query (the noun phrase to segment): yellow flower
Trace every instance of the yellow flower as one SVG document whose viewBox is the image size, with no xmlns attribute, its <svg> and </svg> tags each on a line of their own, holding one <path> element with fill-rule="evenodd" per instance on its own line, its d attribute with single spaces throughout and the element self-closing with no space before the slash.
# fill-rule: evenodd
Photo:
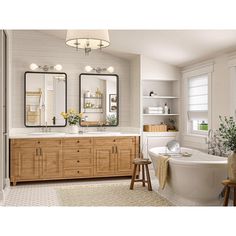
<svg viewBox="0 0 236 236">
<path fill-rule="evenodd" d="M 74 109 L 72 109 L 72 108 L 67 111 L 71 114 L 72 114 L 76 113 Z"/>
<path fill-rule="evenodd" d="M 66 119 L 68 118 L 68 114 L 64 112 L 61 112 L 61 114 L 65 120 Z"/>
<path fill-rule="evenodd" d="M 80 113 L 78 114 L 81 119 L 83 117 L 83 113 Z"/>
</svg>

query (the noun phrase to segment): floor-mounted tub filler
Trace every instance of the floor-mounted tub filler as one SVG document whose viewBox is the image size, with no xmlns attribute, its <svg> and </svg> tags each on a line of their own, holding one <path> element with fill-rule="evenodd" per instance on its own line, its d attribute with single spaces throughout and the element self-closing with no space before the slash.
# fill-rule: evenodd
<svg viewBox="0 0 236 236">
<path fill-rule="evenodd" d="M 222 201 L 219 196 L 222 191 L 223 187 L 221 183 L 227 176 L 227 158 L 210 155 L 197 150 L 185 148 L 181 148 L 181 153 L 190 154 L 190 155 L 183 156 L 182 154 L 171 155 L 169 162 L 168 175 L 166 185 L 164 189 L 159 189 L 160 194 L 177 204 L 184 205 L 196 205 L 203 206 L 210 205 L 214 206 L 216 205 L 220 205 Z M 166 147 L 157 147 L 149 150 L 149 154 L 152 160 L 155 171 L 157 168 L 157 162 L 161 155 L 167 151 Z"/>
</svg>

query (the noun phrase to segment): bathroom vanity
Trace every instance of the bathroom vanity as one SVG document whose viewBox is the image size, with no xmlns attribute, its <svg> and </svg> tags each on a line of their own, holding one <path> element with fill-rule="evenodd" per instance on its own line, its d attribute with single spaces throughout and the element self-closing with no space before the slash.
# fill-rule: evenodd
<svg viewBox="0 0 236 236">
<path fill-rule="evenodd" d="M 122 134 L 115 136 L 79 134 L 75 135 L 66 134 L 62 137 L 45 137 L 25 135 L 13 137 L 10 141 L 11 152 L 10 159 L 10 180 L 15 186 L 17 182 L 30 181 L 34 181 L 68 179 L 90 178 L 120 176 L 132 176 L 132 162 L 139 152 L 139 134 Z"/>
</svg>

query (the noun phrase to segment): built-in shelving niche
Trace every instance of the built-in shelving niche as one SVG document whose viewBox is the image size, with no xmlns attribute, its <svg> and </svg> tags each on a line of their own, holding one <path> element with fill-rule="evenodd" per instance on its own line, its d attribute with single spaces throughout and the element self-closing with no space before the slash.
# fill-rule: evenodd
<svg viewBox="0 0 236 236">
<path fill-rule="evenodd" d="M 180 98 L 179 85 L 179 81 L 177 80 L 142 80 L 142 113 L 143 111 L 142 117 L 143 125 L 148 124 L 157 124 L 163 122 L 167 124 L 170 118 L 176 120 L 176 126 L 179 130 L 179 115 L 180 111 L 179 102 Z M 145 114 L 145 108 L 149 106 L 160 106 L 164 107 L 165 103 L 167 103 L 167 104 L 170 109 L 170 114 Z M 151 97 L 149 95 L 152 90 L 156 95 Z"/>
</svg>

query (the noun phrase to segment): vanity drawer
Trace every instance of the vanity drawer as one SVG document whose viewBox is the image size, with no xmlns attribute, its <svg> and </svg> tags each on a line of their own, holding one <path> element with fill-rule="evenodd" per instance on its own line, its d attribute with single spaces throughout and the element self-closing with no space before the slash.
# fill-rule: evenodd
<svg viewBox="0 0 236 236">
<path fill-rule="evenodd" d="M 11 145 L 14 147 L 35 147 L 36 145 L 37 140 L 33 139 L 15 139 L 11 140 Z"/>
<path fill-rule="evenodd" d="M 69 148 L 63 148 L 63 154 L 64 158 L 65 158 L 69 157 L 68 158 L 80 156 L 92 156 L 93 152 L 93 147 L 89 146 L 91 147 L 83 147 L 73 148 L 67 149 Z"/>
<path fill-rule="evenodd" d="M 92 167 L 93 165 L 93 157 L 85 157 L 81 158 L 77 158 L 69 159 L 64 159 L 63 167 L 66 169 L 71 169 L 82 166 L 87 167 Z"/>
<path fill-rule="evenodd" d="M 62 144 L 63 142 L 63 146 L 68 147 L 84 146 L 92 145 L 93 143 L 93 142 L 92 138 L 69 138 L 67 139 L 63 139 Z"/>
<path fill-rule="evenodd" d="M 107 137 L 103 138 L 94 138 L 94 145 L 96 146 L 113 145 L 115 144 L 120 145 L 133 145 L 135 142 L 135 137 Z"/>
<path fill-rule="evenodd" d="M 97 137 L 99 138 L 94 138 L 94 144 L 95 146 L 99 146 L 114 145 L 116 142 L 116 138 L 114 137 Z"/>
<path fill-rule="evenodd" d="M 36 146 L 39 147 L 60 147 L 62 142 L 61 139 L 38 139 L 36 142 Z"/>
<path fill-rule="evenodd" d="M 60 147 L 61 145 L 61 139 L 15 139 L 11 140 L 11 142 L 12 146 L 13 144 L 13 147 Z"/>
<path fill-rule="evenodd" d="M 75 169 L 64 169 L 64 177 L 70 178 L 83 177 L 88 177 L 93 176 L 93 167 L 79 167 Z"/>
</svg>

